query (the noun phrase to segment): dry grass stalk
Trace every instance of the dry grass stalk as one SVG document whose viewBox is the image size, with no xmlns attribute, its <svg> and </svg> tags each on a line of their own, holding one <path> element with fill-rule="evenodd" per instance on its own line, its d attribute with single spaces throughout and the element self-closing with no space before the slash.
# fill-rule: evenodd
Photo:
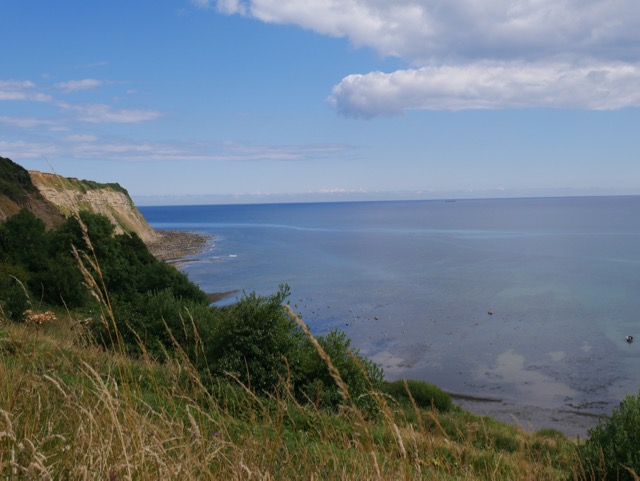
<svg viewBox="0 0 640 481">
<path fill-rule="evenodd" d="M 286 312 L 302 329 L 305 334 L 310 340 L 321 358 L 326 362 L 331 376 L 334 380 L 339 389 L 342 398 L 351 405 L 352 402 L 347 385 L 343 380 L 339 372 L 333 364 L 330 357 L 318 342 L 316 338 L 311 333 L 308 327 L 291 308 L 289 305 L 285 305 L 284 308 Z"/>
<path fill-rule="evenodd" d="M 361 412 L 355 405 L 352 400 L 347 386 L 336 367 L 334 365 L 330 357 L 312 334 L 307 326 L 291 308 L 288 304 L 284 306 L 285 311 L 301 328 L 305 334 L 310 340 L 312 344 L 320 356 L 326 363 L 331 376 L 336 383 L 343 398 L 350 408 L 352 412 L 356 414 L 357 418 L 357 424 L 366 435 L 365 439 L 371 450 L 370 453 L 373 459 L 377 479 L 382 479 L 375 449 L 373 439 L 368 429 L 368 424 Z"/>
</svg>

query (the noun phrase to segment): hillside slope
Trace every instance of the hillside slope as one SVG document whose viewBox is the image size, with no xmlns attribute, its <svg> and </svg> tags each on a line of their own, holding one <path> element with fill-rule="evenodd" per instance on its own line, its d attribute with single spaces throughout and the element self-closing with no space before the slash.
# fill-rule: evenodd
<svg viewBox="0 0 640 481">
<path fill-rule="evenodd" d="M 45 199 L 32 182 L 31 178 L 27 170 L 7 158 L 0 157 L 0 222 L 14 215 L 24 208 L 28 209 L 44 222 L 49 228 L 61 223 L 65 219 L 59 211 L 52 203 Z"/>
</svg>

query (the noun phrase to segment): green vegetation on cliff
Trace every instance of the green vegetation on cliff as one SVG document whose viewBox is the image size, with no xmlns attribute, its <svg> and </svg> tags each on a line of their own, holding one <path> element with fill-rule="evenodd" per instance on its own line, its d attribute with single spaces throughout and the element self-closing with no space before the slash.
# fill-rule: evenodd
<svg viewBox="0 0 640 481">
<path fill-rule="evenodd" d="M 83 193 L 86 193 L 91 190 L 107 189 L 122 193 L 130 199 L 129 192 L 118 183 L 101 183 L 89 180 L 73 178 L 59 177 L 63 181 L 58 185 L 62 188 L 73 190 L 77 190 Z"/>
<path fill-rule="evenodd" d="M 0 156 L 0 194 L 5 196 L 17 203 L 25 202 L 27 194 L 32 194 L 37 192 L 37 190 L 31 181 L 28 172 L 23 168 L 9 159 Z"/>
</svg>

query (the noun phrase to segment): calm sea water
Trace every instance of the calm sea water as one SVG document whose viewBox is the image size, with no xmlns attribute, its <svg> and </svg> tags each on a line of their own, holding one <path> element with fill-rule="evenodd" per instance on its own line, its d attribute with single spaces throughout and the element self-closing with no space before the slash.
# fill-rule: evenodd
<svg viewBox="0 0 640 481">
<path fill-rule="evenodd" d="M 387 378 L 410 377 L 430 381 L 451 392 L 495 399 L 497 405 L 528 406 L 550 415 L 533 421 L 548 424 L 562 413 L 607 414 L 626 394 L 637 394 L 640 386 L 640 197 L 565 198 L 253 205 L 146 207 L 140 209 L 154 228 L 200 231 L 216 236 L 207 251 L 182 267 L 193 281 L 210 293 L 237 289 L 271 295 L 282 282 L 292 286 L 291 303 L 318 335 L 336 328 L 346 331 L 357 348 L 384 368 Z M 627 344 L 626 335 L 636 335 L 636 343 Z"/>
</svg>

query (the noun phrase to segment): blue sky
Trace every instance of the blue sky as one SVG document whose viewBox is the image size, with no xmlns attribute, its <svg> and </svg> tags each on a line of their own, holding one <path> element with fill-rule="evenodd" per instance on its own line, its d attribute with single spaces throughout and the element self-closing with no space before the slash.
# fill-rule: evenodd
<svg viewBox="0 0 640 481">
<path fill-rule="evenodd" d="M 2 27 L 0 53 L 0 154 L 28 168 L 123 185 L 139 204 L 217 203 L 568 195 L 640 194 L 640 11 L 635 0 L 237 0 L 119 0 L 101 1 L 1 0 Z"/>
</svg>

